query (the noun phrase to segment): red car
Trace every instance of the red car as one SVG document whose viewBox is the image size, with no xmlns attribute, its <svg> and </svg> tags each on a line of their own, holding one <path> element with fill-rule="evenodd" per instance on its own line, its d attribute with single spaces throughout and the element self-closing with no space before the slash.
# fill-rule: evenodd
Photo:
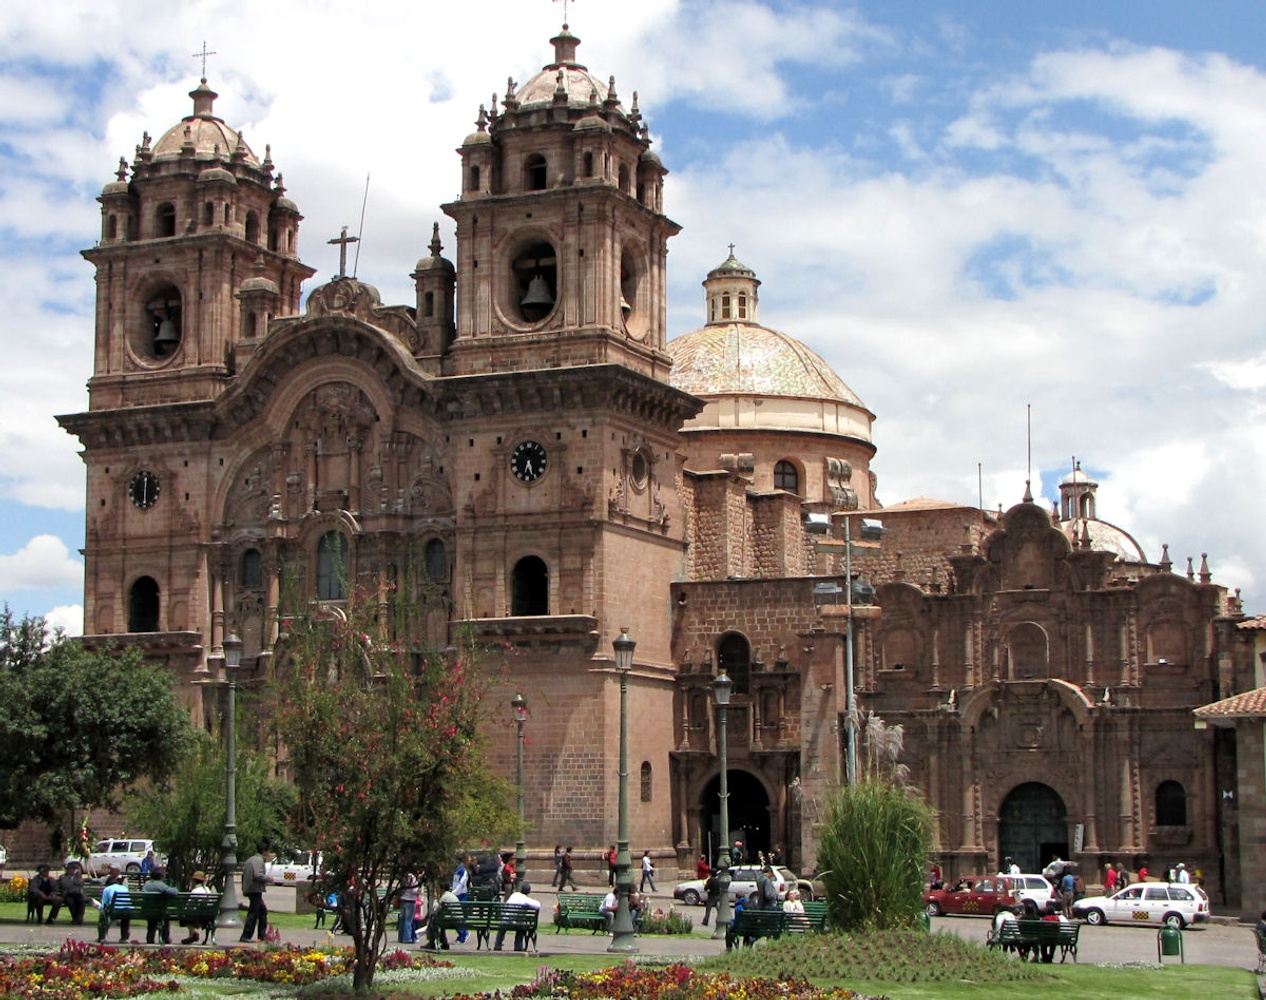
<svg viewBox="0 0 1266 1000">
<path fill-rule="evenodd" d="M 1022 899 L 1013 892 L 1012 878 L 998 876 L 963 876 L 939 889 L 929 891 L 924 896 L 925 911 L 930 916 L 938 916 L 943 914 L 992 916 L 1002 909 L 1022 905 Z"/>
</svg>

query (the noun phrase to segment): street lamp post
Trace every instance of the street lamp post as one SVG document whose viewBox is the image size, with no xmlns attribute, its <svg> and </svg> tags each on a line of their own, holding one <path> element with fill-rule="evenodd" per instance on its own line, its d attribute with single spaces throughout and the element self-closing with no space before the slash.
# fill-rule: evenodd
<svg viewBox="0 0 1266 1000">
<path fill-rule="evenodd" d="M 608 952 L 633 953 L 638 951 L 629 901 L 633 883 L 631 871 L 628 832 L 628 808 L 627 793 L 628 771 L 627 734 L 627 697 L 628 677 L 632 664 L 636 642 L 629 637 L 627 626 L 613 642 L 615 666 L 620 680 L 617 864 L 616 888 L 617 896 L 617 907 L 612 926 L 612 938 Z"/>
<path fill-rule="evenodd" d="M 524 836 L 525 817 L 524 798 L 524 726 L 527 719 L 527 701 L 521 693 L 516 693 L 510 701 L 517 730 L 517 806 L 519 822 L 519 834 L 516 844 L 515 859 L 517 880 L 521 883 L 525 877 L 525 867 L 526 856 Z"/>
<path fill-rule="evenodd" d="M 719 792 L 721 833 L 721 847 L 718 858 L 717 886 L 720 892 L 715 921 L 714 939 L 724 939 L 732 916 L 730 896 L 730 840 L 728 804 L 727 712 L 733 683 L 723 669 L 713 682 L 718 724 L 717 734 L 720 774 L 720 788 Z"/>
<path fill-rule="evenodd" d="M 223 853 L 224 884 L 216 927 L 225 930 L 241 928 L 241 923 L 238 917 L 238 902 L 234 881 L 238 865 L 236 854 L 237 846 L 235 804 L 235 767 L 236 745 L 235 730 L 236 674 L 241 662 L 242 642 L 234 633 L 223 639 L 225 669 L 228 681 L 228 693 L 226 717 L 226 796 L 225 833 L 222 843 Z"/>
<path fill-rule="evenodd" d="M 853 621 L 853 583 L 851 569 L 852 542 L 850 524 L 851 518 L 844 517 L 845 545 L 845 577 L 847 613 L 845 643 L 845 674 L 846 700 L 845 731 L 846 753 L 845 758 L 847 787 L 854 787 L 857 781 L 857 715 L 854 698 Z"/>
</svg>

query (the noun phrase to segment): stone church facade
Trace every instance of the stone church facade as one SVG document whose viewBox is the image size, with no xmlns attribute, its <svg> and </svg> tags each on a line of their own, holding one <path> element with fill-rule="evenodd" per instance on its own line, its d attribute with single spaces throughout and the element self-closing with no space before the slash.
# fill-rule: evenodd
<svg viewBox="0 0 1266 1000">
<path fill-rule="evenodd" d="M 300 215 L 273 163 L 218 117 L 205 79 L 192 93 L 193 112 L 154 143 L 147 134 L 102 193 L 102 240 L 84 255 L 97 270 L 96 342 L 88 411 L 58 418 L 81 441 L 87 472 L 85 633 L 89 642 L 134 642 L 167 665 L 193 717 L 213 729 L 226 634 L 244 639 L 243 681 L 264 689 L 284 655 L 282 587 L 295 585 L 317 605 L 337 609 L 352 585 L 385 593 L 410 552 L 425 579 L 419 595 L 427 645 L 442 650 L 458 630 L 514 650 L 488 722 L 495 767 L 514 771 L 509 694 L 522 689 L 531 703 L 527 788 L 528 844 L 535 852 L 561 841 L 596 850 L 615 840 L 619 689 L 610 642 L 627 626 L 638 644 L 630 683 L 631 843 L 683 862 L 716 846 L 718 765 L 711 681 L 722 668 L 735 680 L 729 730 L 731 825 L 755 849 L 774 849 L 804 868 L 815 864 L 815 821 L 842 776 L 846 635 L 852 631 L 859 706 L 903 727 L 913 779 L 938 810 L 937 855 L 952 872 L 994 867 L 1005 852 L 1035 866 L 1053 851 L 1083 863 L 1184 860 L 1232 895 L 1235 824 L 1220 794 L 1235 771 L 1234 742 L 1192 727 L 1191 710 L 1248 684 L 1252 659 L 1235 626 L 1243 613 L 1203 567 L 1184 576 L 1147 560 L 1129 536 L 1095 517 L 1095 484 L 1075 470 L 1054 513 L 1027 499 L 1003 514 L 922 499 L 883 508 L 876 498 L 874 415 L 824 361 L 796 339 L 760 324 L 758 277 L 732 253 L 704 279 L 703 326 L 669 343 L 666 308 L 667 243 L 679 228 L 663 211 L 664 174 L 636 102 L 577 62 L 578 39 L 563 27 L 548 66 L 481 112 L 461 151 L 461 197 L 441 208 L 457 225 L 451 263 L 437 234 L 413 270 L 415 302 L 385 306 L 374 287 L 342 274 L 301 300 Z M 844 550 L 866 520 L 883 524 L 883 539 Z M 856 605 L 841 599 L 848 566 L 876 589 L 852 582 Z"/>
</svg>

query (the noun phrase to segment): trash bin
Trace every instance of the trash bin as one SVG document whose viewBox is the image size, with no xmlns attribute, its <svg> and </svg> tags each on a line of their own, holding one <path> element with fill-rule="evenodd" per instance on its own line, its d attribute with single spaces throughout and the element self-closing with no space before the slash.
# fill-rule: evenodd
<svg viewBox="0 0 1266 1000">
<path fill-rule="evenodd" d="M 1179 957 L 1181 962 L 1185 965 L 1185 957 L 1183 947 L 1183 937 L 1181 929 L 1165 926 L 1158 931 L 1157 943 L 1158 953 L 1158 962 L 1162 961 L 1164 957 Z"/>
</svg>

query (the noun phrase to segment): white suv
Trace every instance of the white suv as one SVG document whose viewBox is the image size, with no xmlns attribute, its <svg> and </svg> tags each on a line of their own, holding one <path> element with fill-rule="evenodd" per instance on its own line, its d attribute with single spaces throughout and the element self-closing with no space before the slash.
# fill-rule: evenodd
<svg viewBox="0 0 1266 1000">
<path fill-rule="evenodd" d="M 82 863 L 90 874 L 106 870 L 112 865 L 118 865 L 120 869 L 128 873 L 139 873 L 141 864 L 148 851 L 155 849 L 153 841 L 146 839 L 119 839 L 100 840 L 94 845 L 91 855 L 86 861 L 72 855 L 66 857 L 64 864 L 68 864 L 73 861 Z"/>
<path fill-rule="evenodd" d="M 731 898 L 746 897 L 756 890 L 757 879 L 762 869 L 761 865 L 739 865 L 729 868 L 731 880 L 729 890 Z M 674 890 L 674 897 L 682 900 L 688 904 L 697 905 L 703 903 L 706 897 L 705 880 L 695 879 L 678 884 Z M 779 899 L 783 899 L 789 889 L 797 888 L 798 881 L 794 873 L 784 867 L 774 867 L 773 883 Z"/>
<path fill-rule="evenodd" d="M 1026 916 L 1054 913 L 1058 908 L 1058 895 L 1051 881 L 1043 875 L 1033 874 L 1008 875 L 1012 886 L 1012 894 L 1023 901 Z"/>
</svg>

